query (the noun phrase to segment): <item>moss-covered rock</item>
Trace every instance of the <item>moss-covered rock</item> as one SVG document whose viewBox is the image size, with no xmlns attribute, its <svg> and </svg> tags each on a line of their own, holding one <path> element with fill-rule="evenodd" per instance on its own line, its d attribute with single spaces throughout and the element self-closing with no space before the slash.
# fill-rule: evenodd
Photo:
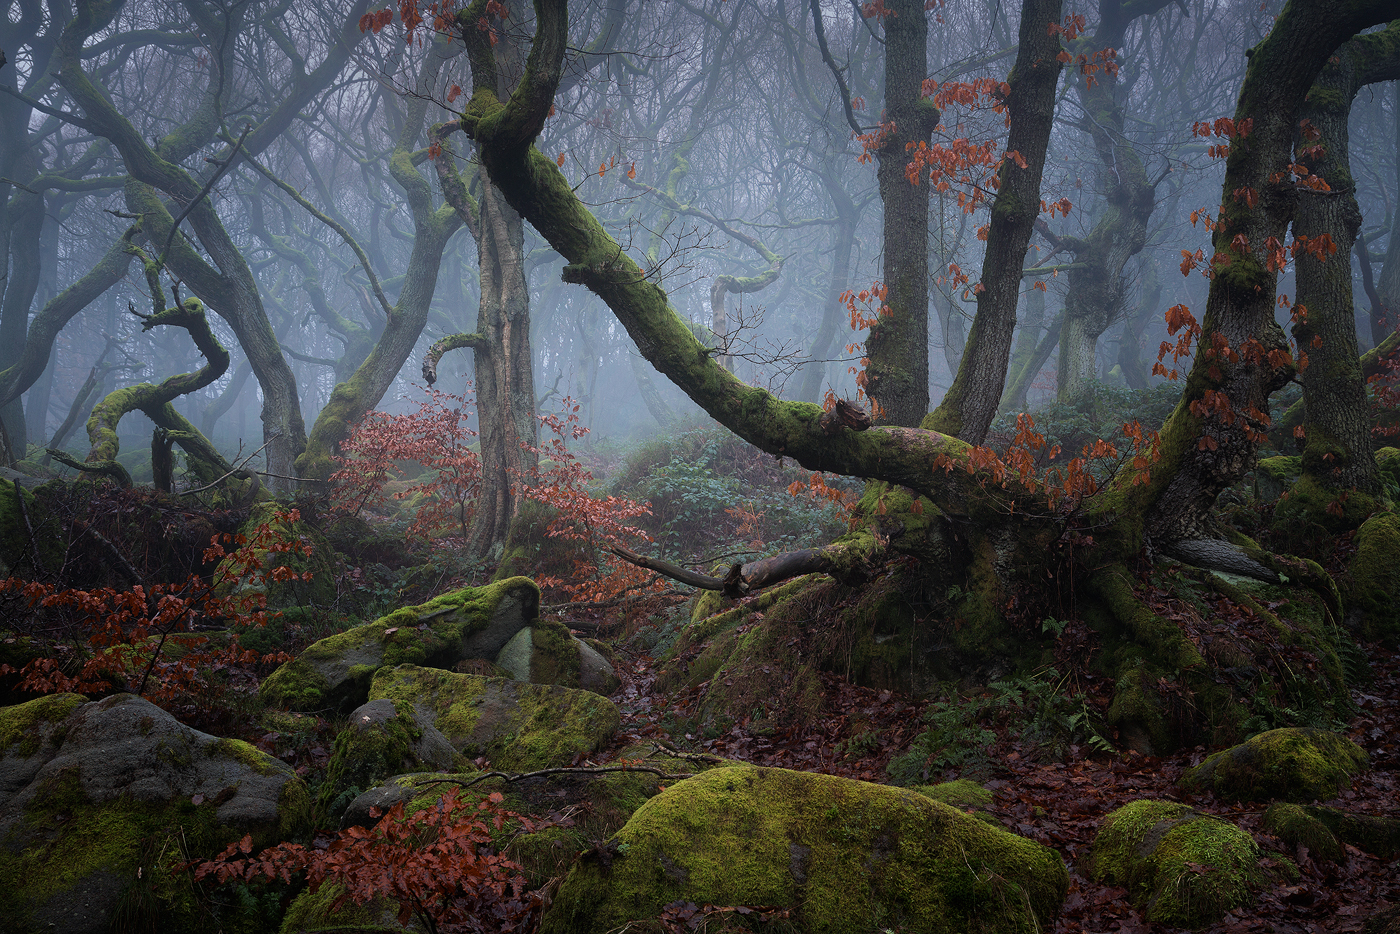
<svg viewBox="0 0 1400 934">
<path fill-rule="evenodd" d="M 1384 859 L 1400 856 L 1400 818 L 1357 814 L 1333 807 L 1279 803 L 1271 806 L 1265 814 L 1265 826 L 1289 844 L 1302 843 L 1326 858 L 1341 859 L 1343 844 L 1348 844 Z"/>
<path fill-rule="evenodd" d="M 1262 502 L 1275 503 L 1292 487 L 1302 473 L 1302 457 L 1298 455 L 1281 455 L 1260 459 L 1256 464 L 1254 474 L 1254 491 L 1256 498 Z"/>
<path fill-rule="evenodd" d="M 1308 728 L 1283 728 L 1262 733 L 1239 745 L 1212 755 L 1199 765 L 1185 772 L 1180 780 L 1181 787 L 1196 791 L 1212 790 L 1224 801 L 1264 800 L 1303 801 L 1332 798 L 1349 785 L 1353 777 L 1365 768 L 1368 760 L 1365 752 L 1349 739 L 1331 732 Z"/>
<path fill-rule="evenodd" d="M 70 932 L 106 930 L 118 920 L 133 927 L 158 924 L 162 931 L 207 931 L 210 907 L 201 903 L 182 866 L 186 859 L 210 856 L 246 833 L 263 847 L 306 829 L 311 815 L 307 788 L 288 766 L 241 741 L 217 738 L 188 728 L 151 703 L 124 693 L 95 702 L 75 704 L 72 695 L 30 703 L 55 705 L 50 709 L 32 708 L 23 718 L 11 717 L 7 722 L 56 723 L 56 729 L 41 736 L 35 755 L 45 759 L 26 784 L 0 806 L 0 916 L 13 932 Z M 35 733 L 21 726 L 19 746 Z"/>
<path fill-rule="evenodd" d="M 63 529 L 39 499 L 22 484 L 7 480 L 0 482 L 0 570 L 4 570 L 6 576 L 22 574 L 28 578 L 57 572 L 63 563 L 65 545 L 60 536 Z"/>
<path fill-rule="evenodd" d="M 1149 921 L 1179 927 L 1202 927 L 1219 919 L 1225 912 L 1249 904 L 1265 879 L 1258 863 L 1260 854 L 1252 836 L 1233 824 L 1175 802 L 1142 800 L 1127 804 L 1107 816 L 1094 841 L 1091 858 L 1092 878 L 1123 886 Z"/>
<path fill-rule="evenodd" d="M 1384 641 L 1392 645 L 1400 644 L 1400 574 L 1395 573 L 1400 564 L 1400 514 L 1386 513 L 1372 516 L 1358 530 L 1354 539 L 1356 551 L 1349 565 L 1351 584 L 1347 602 L 1347 621 L 1366 639 Z"/>
<path fill-rule="evenodd" d="M 1280 802 L 1276 802 L 1267 809 L 1262 820 L 1263 827 L 1291 847 L 1303 846 L 1317 859 L 1336 862 L 1344 857 L 1343 844 L 1327 826 L 1311 814 L 1302 805 Z"/>
<path fill-rule="evenodd" d="M 591 691 L 603 695 L 611 694 L 620 683 L 612 664 L 594 647 L 576 637 L 559 621 L 543 620 L 518 632 L 496 657 L 495 663 L 516 679 L 541 684 L 552 684 Z"/>
<path fill-rule="evenodd" d="M 478 676 L 402 664 L 394 669 L 383 668 L 375 675 L 369 695 L 408 703 L 443 734 L 455 749 L 469 758 L 484 756 L 498 769 L 528 771 L 568 764 L 577 755 L 594 751 L 614 733 L 620 724 L 620 714 L 609 699 L 587 691 Z"/>
<path fill-rule="evenodd" d="M 266 582 L 237 579 L 229 558 L 224 560 L 216 573 L 216 579 L 231 581 L 224 587 L 235 592 L 250 590 L 265 592 L 269 608 L 280 609 L 297 606 L 330 606 L 336 599 L 335 572 L 331 559 L 334 550 L 323 534 L 307 523 L 283 518 L 286 507 L 274 501 L 264 501 L 254 505 L 239 532 L 255 545 L 254 552 L 266 573 L 284 567 L 292 573 L 284 580 Z M 256 544 L 261 540 L 259 534 L 264 525 L 280 541 L 299 542 L 309 548 L 309 553 L 297 551 L 274 551 Z"/>
<path fill-rule="evenodd" d="M 1068 876 L 1060 857 L 1047 848 L 988 825 L 956 809 L 905 790 L 823 775 L 746 766 L 713 769 L 674 785 L 639 808 L 605 848 L 611 859 L 581 860 L 569 874 L 543 921 L 544 934 L 603 934 L 632 922 L 656 918 L 663 907 L 677 900 L 720 906 L 760 905 L 791 909 L 800 929 L 816 932 L 872 932 L 899 928 L 924 932 L 1031 931 L 1045 928 L 1067 892 Z"/>
<path fill-rule="evenodd" d="M 55 694 L 41 697 L 22 704 L 0 708 L 0 808 L 31 782 L 39 770 L 58 753 L 66 733 L 66 721 L 73 711 L 88 701 L 79 694 Z"/>
<path fill-rule="evenodd" d="M 390 776 L 412 771 L 446 771 L 452 769 L 458 757 L 451 743 L 408 703 L 381 698 L 363 704 L 350 715 L 348 726 L 337 735 L 325 779 L 317 795 L 317 811 L 327 819 L 338 820 L 347 805 L 364 790 L 374 787 Z"/>
<path fill-rule="evenodd" d="M 350 710 L 367 700 L 370 682 L 378 668 L 403 664 L 426 665 L 450 668 L 466 658 L 494 659 L 515 634 L 538 618 L 539 588 L 527 578 L 512 578 L 479 588 L 467 588 L 442 595 L 420 606 L 402 608 L 379 619 L 320 640 L 263 680 L 259 692 L 269 703 L 300 710 L 335 708 Z"/>
</svg>

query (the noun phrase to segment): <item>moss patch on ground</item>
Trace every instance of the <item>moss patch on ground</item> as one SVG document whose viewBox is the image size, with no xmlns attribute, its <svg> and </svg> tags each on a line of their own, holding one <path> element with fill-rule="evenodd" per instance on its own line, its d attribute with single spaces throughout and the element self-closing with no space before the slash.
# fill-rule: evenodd
<svg viewBox="0 0 1400 934">
<path fill-rule="evenodd" d="M 1250 903 L 1265 879 L 1259 865 L 1260 852 L 1252 837 L 1235 825 L 1175 802 L 1142 800 L 1125 805 L 1107 816 L 1093 844 L 1091 864 L 1094 879 L 1124 886 L 1148 921 L 1178 927 L 1201 927 L 1214 922 L 1230 910 Z"/>
<path fill-rule="evenodd" d="M 1028 931 L 1043 929 L 1067 892 L 1068 876 L 1060 857 L 1047 848 L 984 823 L 953 808 L 905 790 L 822 775 L 746 765 L 714 769 L 674 785 L 645 803 L 607 844 L 608 865 L 598 858 L 581 860 L 566 879 L 544 921 L 543 934 L 597 934 L 656 917 L 664 906 L 678 900 L 718 906 L 761 905 L 791 909 L 798 928 L 816 932 L 874 932 L 896 928 L 923 932 Z"/>
</svg>

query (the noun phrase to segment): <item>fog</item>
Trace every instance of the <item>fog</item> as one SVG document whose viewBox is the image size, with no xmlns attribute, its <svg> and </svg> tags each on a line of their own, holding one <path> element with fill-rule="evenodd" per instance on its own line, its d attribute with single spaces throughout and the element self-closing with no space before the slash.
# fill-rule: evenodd
<svg viewBox="0 0 1400 934">
<path fill-rule="evenodd" d="M 469 60 L 453 28 L 497 29 L 500 87 L 514 86 L 534 29 L 528 4 L 506 3 L 507 18 L 460 25 L 423 4 L 424 23 L 409 34 L 397 13 L 372 4 L 131 0 L 116 8 L 83 0 L 14 0 L 1 26 L 0 224 L 7 258 L 0 315 L 0 394 L 8 464 L 39 460 L 55 444 L 82 461 L 92 449 L 84 427 L 94 405 L 111 391 L 200 369 L 203 358 L 183 327 L 142 328 L 153 301 L 135 246 L 160 267 L 166 303 L 197 295 L 231 361 L 219 378 L 171 403 L 231 461 L 259 450 L 275 487 L 311 470 L 301 458 L 337 386 L 360 380 L 366 407 L 408 411 L 424 396 L 422 362 L 434 340 L 482 333 L 483 303 L 527 324 L 531 401 L 542 414 L 576 400 L 593 442 L 639 438 L 703 420 L 705 414 L 652 369 L 598 296 L 561 280 L 562 261 L 527 224 L 518 243 L 490 231 L 496 221 L 470 139 L 449 129 L 473 90 Z M 882 198 L 858 133 L 878 133 L 884 97 L 882 27 L 850 3 L 819 5 L 831 66 L 823 58 L 809 5 L 797 0 L 599 0 L 569 4 L 573 45 L 562 89 L 538 145 L 705 341 L 742 379 L 791 399 L 857 398 L 863 336 L 839 296 L 883 280 Z M 1026 260 L 1006 408 L 1036 407 L 1089 379 L 1141 388 L 1154 383 L 1165 309 L 1181 303 L 1202 313 L 1208 284 L 1198 268 L 1182 275 L 1182 255 L 1211 250 L 1206 224 L 1191 213 L 1217 211 L 1224 164 L 1192 126 L 1232 114 L 1250 48 L 1266 34 L 1282 3 L 1181 0 L 1123 23 L 1099 23 L 1096 4 L 1068 10 L 1083 15 L 1060 86 L 1041 194 L 1045 206 Z M 933 141 L 951 151 L 960 139 L 1002 157 L 1007 123 L 995 96 L 1015 57 L 1019 10 L 995 0 L 935 4 L 929 14 L 927 89 L 947 93 Z M 933 404 L 951 384 L 975 309 L 995 163 L 958 167 L 932 195 L 929 217 L 928 383 Z M 1361 348 L 1374 342 L 1362 266 L 1396 253 L 1397 88 L 1392 82 L 1363 87 L 1351 110 L 1351 161 L 1363 217 L 1361 246 L 1351 258 Z M 1124 221 L 1114 193 L 1136 171 L 1150 193 L 1137 244 L 1105 258 L 1090 247 Z M 480 343 L 445 352 L 438 385 L 453 393 L 498 376 L 479 371 Z M 1078 365 L 1062 365 L 1057 341 L 1065 308 L 1100 325 Z M 119 420 L 121 459 L 148 457 L 153 421 L 137 410 Z M 443 190 L 456 180 L 476 207 L 456 212 Z M 988 78 L 992 94 L 949 92 Z M 511 292 L 507 270 L 519 267 L 526 295 Z M 483 236 L 496 266 L 483 273 Z"/>
</svg>

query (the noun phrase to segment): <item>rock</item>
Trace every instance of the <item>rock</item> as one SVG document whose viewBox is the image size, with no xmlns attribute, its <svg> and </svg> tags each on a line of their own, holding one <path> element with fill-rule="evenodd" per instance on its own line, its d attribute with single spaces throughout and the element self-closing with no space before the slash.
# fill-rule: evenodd
<svg viewBox="0 0 1400 934">
<path fill-rule="evenodd" d="M 216 592 L 264 592 L 270 609 L 283 609 L 296 606 L 331 606 L 336 600 L 335 570 L 330 560 L 335 551 L 324 535 L 306 523 L 276 518 L 286 507 L 271 500 L 254 504 L 248 518 L 238 530 L 253 546 L 254 553 L 263 565 L 263 573 L 279 568 L 289 568 L 294 576 L 279 581 L 253 582 L 239 579 L 238 571 L 227 557 L 220 563 L 214 579 L 232 583 L 220 585 Z M 299 541 L 310 548 L 309 553 L 272 551 L 264 544 L 260 544 L 260 530 L 264 525 L 282 541 Z"/>
<path fill-rule="evenodd" d="M 10 931 L 52 934 L 99 934 L 112 926 L 119 905 L 130 928 L 158 924 L 162 930 L 194 928 L 206 920 L 186 877 L 178 868 L 186 858 L 210 856 L 247 833 L 259 847 L 287 838 L 309 824 L 311 808 L 306 786 L 286 765 L 243 742 L 218 738 L 186 727 L 155 705 L 127 693 L 87 703 L 71 694 L 42 698 L 0 713 L 4 769 L 10 789 L 27 773 L 28 781 L 0 802 L 0 914 Z"/>
<path fill-rule="evenodd" d="M 1400 515 L 1384 513 L 1372 516 L 1363 523 L 1354 538 L 1356 552 L 1349 564 L 1351 586 L 1347 601 L 1347 622 L 1369 640 L 1382 640 L 1392 645 L 1400 644 L 1400 579 L 1395 572 L 1400 563 Z"/>
<path fill-rule="evenodd" d="M 611 663 L 594 648 L 571 634 L 562 623 L 550 619 L 521 630 L 501 649 L 495 663 L 518 680 L 583 689 L 606 696 L 616 690 L 620 682 Z"/>
<path fill-rule="evenodd" d="M 320 640 L 272 673 L 259 687 L 263 698 L 276 705 L 305 711 L 335 706 L 347 711 L 367 701 L 370 681 L 379 668 L 406 663 L 450 668 L 466 658 L 494 659 L 514 635 L 538 617 L 539 589 L 531 580 L 517 577 L 478 588 L 467 588 L 440 596 L 423 605 L 401 609 L 369 623 Z"/>
<path fill-rule="evenodd" d="M 1107 816 L 1094 841 L 1091 858 L 1093 879 L 1123 886 L 1148 921 L 1176 927 L 1202 927 L 1216 921 L 1228 911 L 1251 903 L 1265 879 L 1258 865 L 1260 853 L 1252 837 L 1237 826 L 1176 802 L 1141 800 L 1127 804 Z"/>
<path fill-rule="evenodd" d="M 1400 818 L 1356 814 L 1333 807 L 1279 803 L 1271 806 L 1265 814 L 1264 825 L 1290 845 L 1304 844 L 1317 855 L 1338 861 L 1343 855 L 1342 844 L 1349 844 L 1383 859 L 1391 859 L 1400 855 Z"/>
<path fill-rule="evenodd" d="M 625 826 L 591 856 L 576 862 L 543 920 L 542 934 L 600 934 L 657 918 L 664 907 L 678 901 L 717 906 L 768 906 L 795 911 L 806 931 L 875 932 L 892 929 L 951 934 L 1045 929 L 1067 893 L 1068 874 L 1059 856 L 1049 849 L 907 790 L 817 774 L 744 765 L 714 769 L 672 785 L 637 809 Z"/>
<path fill-rule="evenodd" d="M 1315 859 L 1331 862 L 1341 861 L 1345 854 L 1343 845 L 1328 827 L 1298 804 L 1276 802 L 1267 809 L 1262 820 L 1263 827 L 1290 847 L 1305 847 Z"/>
<path fill-rule="evenodd" d="M 372 788 L 390 776 L 413 771 L 447 771 L 452 769 L 458 757 L 456 750 L 444 735 L 435 728 L 427 717 L 419 715 L 408 702 L 380 698 L 363 704 L 350 715 L 348 725 L 336 738 L 330 763 L 316 802 L 319 813 L 335 818 L 364 790 Z"/>
<path fill-rule="evenodd" d="M 514 771 L 530 771 L 569 764 L 577 755 L 592 752 L 610 738 L 620 724 L 620 713 L 609 699 L 587 691 L 451 672 L 408 665 L 378 671 L 370 689 L 370 697 L 407 702 L 442 733 L 457 751 L 470 758 L 486 756 L 495 768 Z"/>
<path fill-rule="evenodd" d="M 1178 782 L 1184 789 L 1195 791 L 1213 790 L 1223 801 L 1277 800 L 1299 802 L 1331 798 L 1350 785 L 1351 778 L 1365 768 L 1368 760 L 1365 752 L 1353 742 L 1337 734 L 1310 728 L 1282 728 L 1258 734 L 1244 743 L 1212 755 L 1199 765 L 1186 771 Z"/>
<path fill-rule="evenodd" d="M 912 786 L 910 790 L 964 811 L 973 811 L 989 807 L 993 801 L 993 793 L 970 779 L 959 779 L 954 781 L 928 785 Z"/>
</svg>

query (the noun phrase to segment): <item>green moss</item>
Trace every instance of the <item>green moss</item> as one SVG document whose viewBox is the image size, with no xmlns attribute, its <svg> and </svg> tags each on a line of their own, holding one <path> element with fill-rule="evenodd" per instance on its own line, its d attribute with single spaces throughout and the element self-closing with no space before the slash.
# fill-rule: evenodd
<svg viewBox="0 0 1400 934">
<path fill-rule="evenodd" d="M 593 751 L 618 728 L 621 714 L 609 700 L 590 692 L 404 665 L 378 671 L 369 692 L 372 698 L 386 697 L 411 704 L 432 719 L 434 724 L 466 757 L 485 756 L 499 769 L 526 771 L 567 764 L 576 755 Z"/>
<path fill-rule="evenodd" d="M 673 786 L 645 803 L 609 842 L 611 868 L 593 859 L 576 864 L 543 921 L 544 934 L 603 932 L 656 917 L 664 906 L 679 899 L 716 905 L 769 905 L 793 910 L 801 929 L 822 932 L 871 932 L 889 928 L 927 932 L 1032 931 L 1047 923 L 1065 895 L 1069 878 L 1059 857 L 1045 847 L 990 826 L 955 809 L 907 791 L 811 773 L 738 766 L 711 770 Z"/>
<path fill-rule="evenodd" d="M 1314 858 L 1333 862 L 1341 860 L 1345 854 L 1342 844 L 1325 824 L 1310 814 L 1299 805 L 1279 802 L 1270 806 L 1263 816 L 1263 827 L 1290 847 L 1305 846 Z"/>
<path fill-rule="evenodd" d="M 395 922 L 399 906 L 376 900 L 361 906 L 348 899 L 332 911 L 332 906 L 344 893 L 344 886 L 331 882 L 322 885 L 314 891 L 307 889 L 295 898 L 284 916 L 280 930 L 284 934 L 311 934 L 318 931 L 359 932 L 366 934 L 403 934 L 404 928 Z"/>
<path fill-rule="evenodd" d="M 537 684 L 552 684 L 574 688 L 580 687 L 580 659 L 577 644 L 566 626 L 556 620 L 539 620 L 532 628 L 532 650 L 530 660 L 530 680 Z"/>
<path fill-rule="evenodd" d="M 1373 516 L 1362 524 L 1355 537 L 1356 553 L 1350 563 L 1351 588 L 1347 601 L 1348 611 L 1356 617 L 1363 638 L 1382 640 L 1392 645 L 1400 644 L 1400 577 L 1395 573 L 1400 564 L 1400 515 L 1386 513 Z"/>
<path fill-rule="evenodd" d="M 1142 800 L 1133 802 L 1108 814 L 1094 842 L 1091 859 L 1093 879 L 1124 886 L 1149 921 L 1179 927 L 1202 927 L 1218 919 L 1227 911 L 1250 903 L 1264 880 L 1258 864 L 1260 854 L 1252 836 L 1234 825 L 1175 802 Z"/>
<path fill-rule="evenodd" d="M 213 803 L 196 806 L 186 799 L 158 805 L 124 798 L 96 805 L 85 798 L 76 768 L 55 773 L 26 807 L 23 820 L 11 826 L 8 837 L 0 841 L 0 909 L 17 930 L 34 925 L 35 912 L 56 899 L 68 898 L 107 875 L 111 884 L 129 892 L 141 883 L 142 893 L 155 902 L 144 907 L 146 925 L 159 920 L 161 931 L 198 932 L 206 930 L 207 915 L 186 895 L 189 887 L 177 865 L 184 860 L 161 860 L 161 855 L 208 857 L 240 836 L 242 832 L 218 826 Z"/>
<path fill-rule="evenodd" d="M 1305 801 L 1331 798 L 1350 785 L 1352 777 L 1366 767 L 1367 754 L 1345 737 L 1325 731 L 1305 728 L 1284 728 L 1261 733 L 1242 744 L 1214 754 L 1184 774 L 1180 780 L 1182 787 L 1194 790 L 1212 790 L 1224 800 L 1264 800 Z"/>
<path fill-rule="evenodd" d="M 1312 805 L 1302 805 L 1298 808 L 1309 818 L 1319 823 L 1344 844 L 1349 844 L 1386 860 L 1400 856 L 1400 818 L 1358 814 L 1332 807 Z"/>
<path fill-rule="evenodd" d="M 323 817 L 338 818 L 331 806 L 344 793 L 352 788 L 362 791 L 372 788 L 386 778 L 404 771 L 413 765 L 413 745 L 422 735 L 414 717 L 412 706 L 404 701 L 393 701 L 396 715 L 394 719 L 367 725 L 353 723 L 337 735 L 324 781 L 318 792 L 316 802 L 317 813 Z"/>
<path fill-rule="evenodd" d="M 968 779 L 959 779 L 954 781 L 930 785 L 912 786 L 910 790 L 962 810 L 972 811 L 990 807 L 994 797 L 991 791 Z"/>
<path fill-rule="evenodd" d="M 273 552 L 265 548 L 254 549 L 254 553 L 267 573 L 279 568 L 287 568 L 295 575 L 293 579 L 263 583 L 243 582 L 234 586 L 240 589 L 251 589 L 266 592 L 269 607 L 278 608 L 313 605 L 330 607 L 336 599 L 335 571 L 331 559 L 334 549 L 321 533 L 303 521 L 291 522 L 276 519 L 276 514 L 287 507 L 271 500 L 255 504 L 240 530 L 251 541 L 255 541 L 260 527 L 266 525 L 283 541 L 302 542 L 310 548 L 310 554 L 295 552 Z M 219 571 L 221 576 L 231 576 L 227 559 Z M 310 580 L 302 580 L 303 574 L 311 574 Z"/>
<path fill-rule="evenodd" d="M 87 698 L 78 694 L 51 694 L 21 704 L 0 708 L 0 755 L 4 755 L 18 744 L 17 755 L 26 758 L 35 755 L 44 741 L 56 746 L 61 742 L 62 734 L 54 735 L 51 726 L 68 718 L 78 707 L 87 702 Z"/>
<path fill-rule="evenodd" d="M 314 710 L 326 707 L 331 687 L 329 680 L 319 671 L 301 659 L 295 659 L 282 665 L 260 683 L 258 692 L 266 702 L 298 710 Z"/>
</svg>

